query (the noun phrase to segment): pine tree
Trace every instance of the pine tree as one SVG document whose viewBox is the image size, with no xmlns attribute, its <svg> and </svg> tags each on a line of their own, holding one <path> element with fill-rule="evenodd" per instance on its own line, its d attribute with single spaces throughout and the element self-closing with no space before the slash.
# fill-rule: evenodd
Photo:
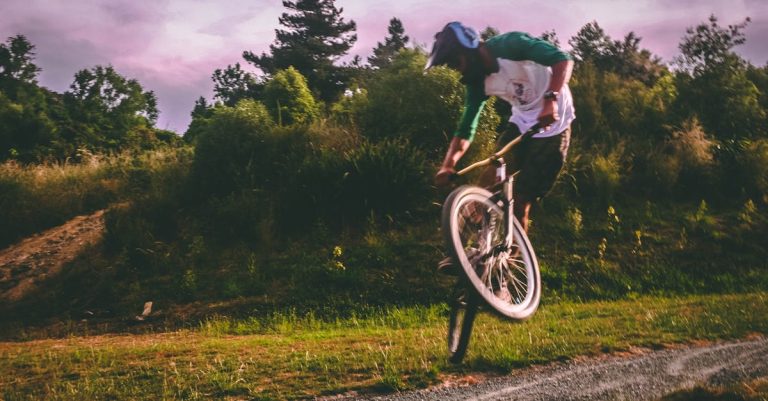
<svg viewBox="0 0 768 401">
<path fill-rule="evenodd" d="M 347 53 L 357 39 L 355 21 L 346 22 L 342 17 L 343 8 L 336 8 L 333 0 L 284 0 L 283 5 L 290 11 L 283 13 L 279 20 L 280 24 L 287 29 L 276 29 L 276 42 L 270 46 L 270 54 L 263 53 L 259 56 L 249 51 L 243 53 L 243 58 L 269 75 L 292 66 L 307 78 L 310 88 L 326 101 L 335 99 L 344 88 L 348 78 L 343 67 L 334 66 L 334 62 Z"/>
<path fill-rule="evenodd" d="M 372 66 L 380 68 L 384 67 L 390 64 L 393 58 L 400 50 L 404 48 L 409 40 L 408 36 L 404 34 L 404 29 L 401 21 L 397 18 L 391 18 L 388 29 L 389 34 L 384 43 L 378 42 L 376 47 L 373 50 L 373 56 L 369 57 L 368 61 Z"/>
</svg>

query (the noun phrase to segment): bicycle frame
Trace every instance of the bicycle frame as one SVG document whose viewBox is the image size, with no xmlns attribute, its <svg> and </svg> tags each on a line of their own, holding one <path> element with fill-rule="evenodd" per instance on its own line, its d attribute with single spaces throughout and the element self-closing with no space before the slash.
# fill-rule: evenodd
<svg viewBox="0 0 768 401">
<path fill-rule="evenodd" d="M 489 157 L 473 164 L 457 172 L 455 176 L 461 176 L 477 168 L 489 165 L 493 165 L 496 170 L 496 185 L 502 184 L 500 191 L 494 193 L 502 204 L 505 218 L 504 231 L 504 242 L 489 254 L 483 257 L 486 258 L 497 255 L 508 250 L 512 247 L 513 241 L 514 202 L 513 191 L 514 177 L 519 171 L 513 174 L 507 175 L 505 162 L 502 156 L 507 153 L 515 146 L 541 130 L 540 124 L 536 124 L 527 131 L 508 143 L 498 151 Z"/>
</svg>

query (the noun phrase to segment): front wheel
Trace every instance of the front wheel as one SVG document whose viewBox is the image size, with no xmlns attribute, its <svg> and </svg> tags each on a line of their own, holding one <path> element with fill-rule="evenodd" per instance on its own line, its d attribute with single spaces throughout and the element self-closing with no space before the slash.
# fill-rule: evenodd
<svg viewBox="0 0 768 401">
<path fill-rule="evenodd" d="M 498 314 L 514 320 L 524 320 L 533 315 L 538 308 L 541 292 L 541 281 L 538 263 L 531 244 L 518 221 L 514 218 L 513 227 L 512 245 L 508 250 L 502 247 L 504 242 L 505 212 L 489 191 L 475 186 L 462 186 L 452 192 L 443 206 L 442 217 L 442 230 L 448 254 L 461 268 L 468 281 L 480 297 Z"/>
</svg>

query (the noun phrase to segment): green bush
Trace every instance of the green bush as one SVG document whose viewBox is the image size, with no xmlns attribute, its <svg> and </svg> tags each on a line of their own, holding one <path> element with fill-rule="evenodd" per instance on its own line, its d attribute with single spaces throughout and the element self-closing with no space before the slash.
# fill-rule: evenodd
<svg viewBox="0 0 768 401">
<path fill-rule="evenodd" d="M 415 216 L 428 205 L 431 194 L 428 169 L 423 152 L 403 139 L 389 139 L 377 143 L 365 141 L 343 152 L 330 149 L 315 149 L 307 158 L 295 177 L 290 192 L 285 192 L 280 203 L 284 206 L 282 221 L 286 221 L 291 226 L 301 226 L 309 221 L 320 219 L 333 224 L 356 225 L 372 215 L 395 217 Z"/>
<path fill-rule="evenodd" d="M 578 178 L 577 185 L 581 195 L 589 199 L 595 199 L 604 205 L 609 203 L 618 192 L 622 183 L 622 168 L 621 163 L 623 151 L 619 148 L 614 150 L 607 154 L 586 154 L 580 155 L 574 168 Z"/>
<path fill-rule="evenodd" d="M 278 125 L 283 126 L 308 123 L 318 118 L 320 109 L 308 86 L 306 79 L 293 66 L 279 71 L 266 83 L 263 96 L 265 104 L 269 110 L 273 119 Z"/>
<path fill-rule="evenodd" d="M 741 174 L 740 175 L 744 181 L 744 186 L 747 194 L 761 200 L 768 205 L 768 139 L 760 139 L 755 141 L 750 142 L 745 148 L 740 159 Z"/>
<path fill-rule="evenodd" d="M 198 136 L 196 144 L 192 175 L 194 183 L 200 187 L 201 196 L 214 195 L 225 195 L 240 189 L 251 188 L 274 177 L 271 162 L 276 155 L 270 153 L 270 147 L 266 142 L 273 137 L 273 122 L 264 105 L 252 100 L 242 100 L 234 107 L 220 107 L 215 109 L 214 114 Z"/>
<path fill-rule="evenodd" d="M 424 150 L 430 158 L 445 151 L 447 142 L 453 135 L 462 111 L 464 99 L 464 87 L 459 81 L 459 76 L 455 71 L 445 68 L 435 68 L 424 74 L 423 67 L 426 61 L 425 56 L 420 52 L 413 50 L 404 50 L 399 53 L 390 65 L 375 72 L 369 84 L 367 93 L 368 103 L 360 118 L 363 132 L 368 137 L 375 141 L 385 138 L 400 137 L 408 140 L 411 144 Z M 484 109 L 478 132 L 478 138 L 493 138 L 499 119 L 492 106 Z"/>
<path fill-rule="evenodd" d="M 375 143 L 364 143 L 358 148 L 346 155 L 349 170 L 342 186 L 342 204 L 347 215 L 361 217 L 372 212 L 381 215 L 401 215 L 415 212 L 425 207 L 430 193 L 429 176 L 424 153 L 410 144 L 407 140 L 393 139 Z"/>
<path fill-rule="evenodd" d="M 646 157 L 646 170 L 638 172 L 644 182 L 663 194 L 667 195 L 671 194 L 689 196 L 696 198 L 711 192 L 715 182 L 715 163 L 714 152 L 717 144 L 707 136 L 697 119 L 693 119 L 685 122 L 681 128 L 673 132 L 669 138 L 659 145 Z"/>
</svg>

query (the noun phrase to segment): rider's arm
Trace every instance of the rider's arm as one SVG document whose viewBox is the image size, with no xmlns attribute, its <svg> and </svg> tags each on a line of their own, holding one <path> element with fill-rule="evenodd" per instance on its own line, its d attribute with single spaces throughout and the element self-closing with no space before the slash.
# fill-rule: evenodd
<svg viewBox="0 0 768 401">
<path fill-rule="evenodd" d="M 467 140 L 471 143 L 476 132 L 482 110 L 488 98 L 484 92 L 484 88 L 482 84 L 466 85 L 466 93 L 464 110 L 457 129 L 454 133 L 454 137 L 458 137 Z"/>
<path fill-rule="evenodd" d="M 450 142 L 448 151 L 447 151 L 443 162 L 435 177 L 435 184 L 441 187 L 447 185 L 450 181 L 451 177 L 455 172 L 455 166 L 464 154 L 469 149 L 471 142 L 467 139 L 462 138 L 458 136 L 454 136 Z"/>
<path fill-rule="evenodd" d="M 450 143 L 443 162 L 435 177 L 435 183 L 439 186 L 444 186 L 448 184 L 451 176 L 455 171 L 455 166 L 468 149 L 474 137 L 482 110 L 488 97 L 485 94 L 482 85 L 467 85 L 464 111 L 458 126 Z"/>
<path fill-rule="evenodd" d="M 560 92 L 565 84 L 567 84 L 570 79 L 572 72 L 574 64 L 572 60 L 563 60 L 551 66 L 552 71 L 552 75 L 550 81 L 548 91 Z"/>
<path fill-rule="evenodd" d="M 551 66 L 552 74 L 549 85 L 548 91 L 561 92 L 564 85 L 568 83 L 573 69 L 573 60 L 563 60 Z M 547 126 L 560 119 L 559 117 L 556 99 L 544 99 L 543 101 L 542 110 L 539 116 L 539 123 L 543 126 Z"/>
</svg>

